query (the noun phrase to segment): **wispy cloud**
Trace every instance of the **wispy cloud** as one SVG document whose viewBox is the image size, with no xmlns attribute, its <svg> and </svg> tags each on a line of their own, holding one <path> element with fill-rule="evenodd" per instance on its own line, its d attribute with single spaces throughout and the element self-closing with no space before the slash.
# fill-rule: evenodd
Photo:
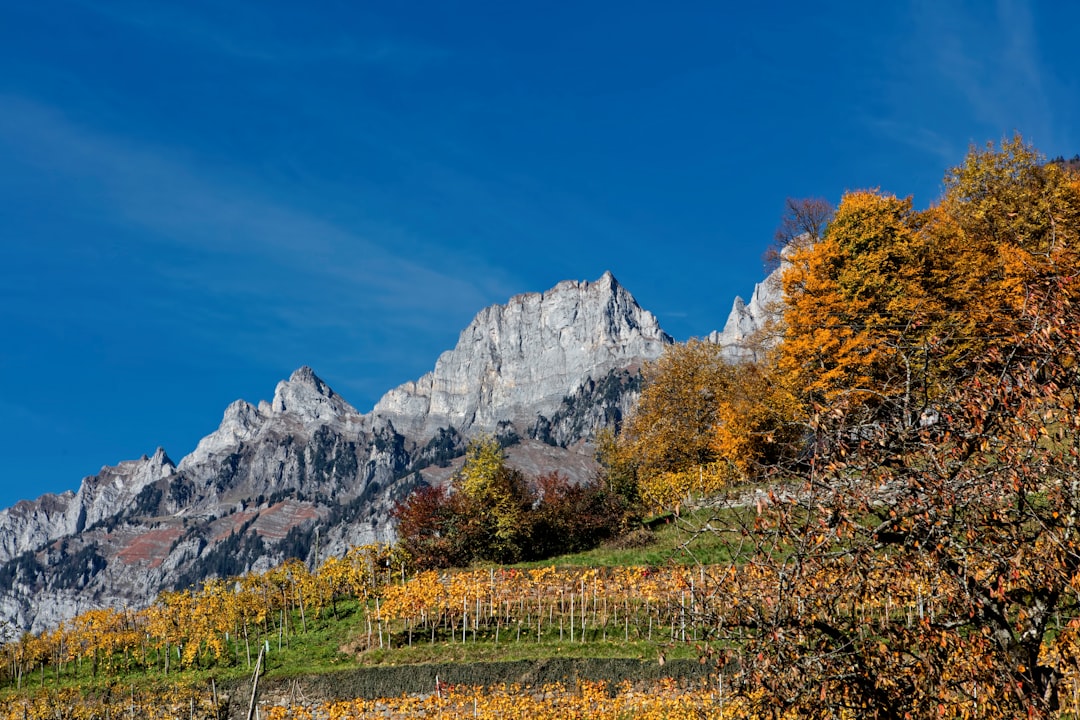
<svg viewBox="0 0 1080 720">
<path fill-rule="evenodd" d="M 211 4 L 200 8 L 190 3 L 169 3 L 121 2 L 103 6 L 99 3 L 86 3 L 87 9 L 110 21 L 133 29 L 155 39 L 164 39 L 236 59 L 286 66 L 325 62 L 345 62 L 380 67 L 400 72 L 414 72 L 446 59 L 448 54 L 445 49 L 400 36 L 372 35 L 367 27 L 318 26 L 322 16 L 298 5 L 294 14 L 268 11 L 262 4 L 237 2 Z M 309 34 L 297 31 L 298 27 L 318 30 Z"/>
<path fill-rule="evenodd" d="M 908 146 L 919 152 L 937 158 L 942 168 L 955 165 L 964 150 L 964 146 L 947 137 L 936 129 L 890 118 L 878 117 L 871 117 L 866 120 L 876 131 L 895 142 Z"/>
<path fill-rule="evenodd" d="M 1060 69 L 1043 58 L 1040 28 L 1045 26 L 1037 12 L 1049 12 L 1026 0 L 998 0 L 994 3 L 943 3 L 932 0 L 910 0 L 906 30 L 894 36 L 882 83 L 886 110 L 867 117 L 867 122 L 880 134 L 953 165 L 960 161 L 969 144 L 995 140 L 1019 130 L 1040 148 L 1061 147 L 1073 129 L 1057 115 L 1054 99 L 1066 96 Z"/>
<path fill-rule="evenodd" d="M 948 90 L 963 100 L 972 120 L 986 128 L 995 129 L 1004 135 L 1018 129 L 1042 144 L 1052 144 L 1058 140 L 1052 99 L 1059 81 L 1054 68 L 1045 63 L 1041 56 L 1032 5 L 1025 0 L 999 0 L 991 7 L 978 4 L 964 10 L 942 3 L 920 3 L 917 19 L 923 34 L 921 49 L 930 62 L 926 70 L 946 80 Z"/>
<path fill-rule="evenodd" d="M 276 193 L 259 193 L 257 180 L 242 182 L 220 176 L 168 148 L 146 146 L 77 125 L 52 108 L 22 98 L 0 95 L 0 143 L 11 156 L 57 183 L 57 192 L 78 195 L 84 205 L 95 206 L 103 221 L 131 230 L 146 247 L 146 257 L 153 258 L 153 246 L 180 248 L 231 267 L 254 267 L 263 270 L 223 278 L 196 262 L 188 266 L 162 263 L 155 270 L 172 282 L 196 287 L 201 294 L 258 299 L 279 311 L 281 324 L 356 326 L 368 312 L 415 327 L 428 327 L 450 310 L 483 307 L 489 294 L 484 280 L 501 274 L 475 257 L 449 263 L 444 251 L 435 251 L 426 259 L 413 248 L 407 255 L 396 250 L 392 241 L 369 237 L 282 201 Z M 318 306 L 318 316 L 298 317 L 294 308 L 305 303 Z M 471 264 L 474 273 L 460 272 Z"/>
</svg>

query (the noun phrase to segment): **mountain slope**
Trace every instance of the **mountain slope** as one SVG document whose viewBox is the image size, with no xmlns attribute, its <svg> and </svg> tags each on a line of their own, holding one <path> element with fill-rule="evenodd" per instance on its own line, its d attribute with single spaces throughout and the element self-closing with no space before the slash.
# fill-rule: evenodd
<svg viewBox="0 0 1080 720">
<path fill-rule="evenodd" d="M 610 371 L 657 357 L 672 340 L 660 327 L 655 317 L 640 306 L 609 272 L 593 283 L 564 281 L 548 292 L 515 296 L 508 304 L 491 306 L 480 312 L 462 333 L 456 347 L 440 356 L 433 371 L 386 394 L 376 405 L 372 414 L 390 419 L 398 429 L 412 436 L 431 436 L 438 428 L 451 426 L 467 431 L 495 431 L 501 422 L 532 424 L 538 415 L 555 414 L 563 399 L 581 387 L 587 379 L 599 380 Z"/>
<path fill-rule="evenodd" d="M 482 311 L 462 333 L 456 348 L 442 355 L 431 373 L 387 393 L 371 413 L 361 414 L 305 366 L 278 384 L 271 402 L 236 401 L 226 409 L 220 426 L 175 466 L 162 449 L 151 456 L 125 462 L 85 479 L 78 492 L 50 495 L 0 511 L 0 613 L 17 627 L 40 630 L 93 607 L 146 604 L 163 590 L 267 567 L 293 555 L 310 560 L 343 551 L 351 544 L 392 540 L 391 507 L 419 484 L 445 481 L 472 434 L 494 431 L 507 443 L 510 458 L 532 474 L 558 469 L 572 477 L 585 478 L 595 467 L 587 440 L 597 428 L 621 420 L 640 390 L 639 365 L 658 356 L 672 340 L 609 272 L 595 282 L 564 282 L 544 293 L 525 294 Z"/>
</svg>

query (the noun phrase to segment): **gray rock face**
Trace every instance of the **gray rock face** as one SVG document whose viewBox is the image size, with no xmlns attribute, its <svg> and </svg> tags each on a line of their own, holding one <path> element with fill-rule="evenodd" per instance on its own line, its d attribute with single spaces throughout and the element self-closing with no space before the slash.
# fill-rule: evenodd
<svg viewBox="0 0 1080 720">
<path fill-rule="evenodd" d="M 288 414 L 305 425 L 336 422 L 355 424 L 358 419 L 358 412 L 316 376 L 310 367 L 304 366 L 294 372 L 288 381 L 283 381 L 278 384 L 271 407 L 271 412 L 283 415 Z"/>
<path fill-rule="evenodd" d="M 291 429 L 311 429 L 324 425 L 332 425 L 342 431 L 358 432 L 365 424 L 360 414 L 316 376 L 310 367 L 304 366 L 294 372 L 288 380 L 278 383 L 272 403 L 262 403 L 257 407 L 242 400 L 237 400 L 227 407 L 218 429 L 201 440 L 193 452 L 180 461 L 179 470 L 187 470 L 210 463 L 215 459 L 227 456 L 243 444 L 253 442 L 265 433 L 286 433 Z"/>
<path fill-rule="evenodd" d="M 22 501 L 11 508 L 0 511 L 0 562 L 6 561 L 27 550 L 34 549 L 59 538 L 78 533 L 115 514 L 118 508 L 125 508 L 147 485 L 171 474 L 176 469 L 163 449 L 159 448 L 153 456 L 122 462 L 114 467 L 103 467 L 99 474 L 84 478 L 77 493 L 47 494 L 35 501 Z"/>
<path fill-rule="evenodd" d="M 176 467 L 160 446 L 151 457 L 143 456 L 138 460 L 122 462 L 114 467 L 104 467 L 97 475 L 85 478 L 75 498 L 81 515 L 80 530 L 84 527 L 91 527 L 115 514 L 117 508 L 127 507 L 146 486 L 174 474 Z"/>
<path fill-rule="evenodd" d="M 657 357 L 672 340 L 609 272 L 595 282 L 564 282 L 545 293 L 521 295 L 480 312 L 461 335 L 456 347 L 440 357 L 432 373 L 387 393 L 368 416 L 359 413 L 305 366 L 277 385 L 271 402 L 234 402 L 225 411 L 220 425 L 175 466 L 161 448 L 152 456 L 110 467 L 84 480 L 78 492 L 44 496 L 0 512 L 0 612 L 20 628 L 41 630 L 93 607 L 146 605 L 162 590 L 189 586 L 206 578 L 266 569 L 288 556 L 313 557 L 344 552 L 350 545 L 393 540 L 391 508 L 422 482 L 446 480 L 470 436 L 485 430 L 517 444 L 507 452 L 532 474 L 556 470 L 580 480 L 596 470 L 587 440 L 597 428 L 620 421 L 640 392 L 639 364 Z"/>
<path fill-rule="evenodd" d="M 548 292 L 518 295 L 507 304 L 485 308 L 461 334 L 456 347 L 440 356 L 433 371 L 387 393 L 376 405 L 372 414 L 390 419 L 404 434 L 429 437 L 439 428 L 453 426 L 465 432 L 494 431 L 500 421 L 531 424 L 538 414 L 547 416 L 557 411 L 563 399 L 591 380 L 599 380 L 611 370 L 658 357 L 672 341 L 652 314 L 642 309 L 609 272 L 594 282 L 565 281 Z"/>
<path fill-rule="evenodd" d="M 36 548 L 58 537 L 79 532 L 79 514 L 74 492 L 68 491 L 61 494 L 46 494 L 34 501 L 21 501 L 10 508 L 0 511 L 0 561 L 6 561 L 27 550 Z"/>
<path fill-rule="evenodd" d="M 749 303 L 745 303 L 741 297 L 736 297 L 731 311 L 722 331 L 714 331 L 707 336 L 707 340 L 721 346 L 723 355 L 729 362 L 747 362 L 759 359 L 763 350 L 773 346 L 779 341 L 779 325 L 783 312 L 783 296 L 782 275 L 787 266 L 785 261 L 761 282 L 756 284 Z"/>
</svg>

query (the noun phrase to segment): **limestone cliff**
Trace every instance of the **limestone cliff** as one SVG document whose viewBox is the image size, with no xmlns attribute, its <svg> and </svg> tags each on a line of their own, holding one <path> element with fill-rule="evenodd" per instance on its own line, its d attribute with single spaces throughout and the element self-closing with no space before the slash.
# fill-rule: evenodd
<svg viewBox="0 0 1080 720">
<path fill-rule="evenodd" d="M 761 282 L 756 284 L 749 303 L 737 296 L 734 301 L 732 309 L 722 331 L 714 331 L 707 336 L 707 340 L 721 346 L 724 357 L 731 362 L 743 362 L 758 359 L 762 351 L 779 341 L 779 324 L 782 314 L 783 293 L 782 274 L 787 266 L 783 262 Z"/>
<path fill-rule="evenodd" d="M 563 281 L 547 292 L 518 295 L 504 305 L 494 305 L 480 312 L 461 334 L 456 347 L 440 356 L 433 371 L 386 394 L 376 405 L 372 414 L 390 419 L 398 429 L 409 435 L 429 437 L 440 427 L 453 426 L 465 432 L 494 431 L 500 422 L 509 421 L 527 426 L 535 422 L 538 415 L 555 414 L 564 399 L 590 381 L 600 381 L 609 371 L 656 358 L 672 340 L 660 327 L 654 315 L 642 309 L 609 271 L 595 282 Z"/>
<path fill-rule="evenodd" d="M 421 483 L 445 481 L 473 433 L 496 432 L 511 446 L 509 453 L 530 475 L 557 470 L 581 479 L 596 469 L 587 441 L 597 428 L 620 421 L 640 391 L 639 365 L 658 356 L 672 340 L 609 272 L 595 282 L 562 282 L 547 292 L 521 295 L 481 311 L 462 333 L 456 347 L 441 356 L 430 374 L 389 392 L 367 416 L 358 412 L 306 366 L 277 385 L 272 400 L 253 404 L 240 399 L 227 407 L 219 426 L 175 466 L 161 448 L 154 455 L 108 467 L 83 481 L 78 492 L 50 495 L 0 511 L 0 614 L 16 627 L 40 630 L 93 607 L 146 604 L 164 589 L 189 586 L 208 578 L 264 569 L 292 555 L 314 561 L 358 543 L 392 540 L 391 507 Z"/>
</svg>

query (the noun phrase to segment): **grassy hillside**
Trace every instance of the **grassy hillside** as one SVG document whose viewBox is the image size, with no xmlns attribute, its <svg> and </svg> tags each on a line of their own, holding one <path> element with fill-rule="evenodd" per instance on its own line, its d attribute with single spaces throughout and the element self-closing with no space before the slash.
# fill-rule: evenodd
<svg viewBox="0 0 1080 720">
<path fill-rule="evenodd" d="M 684 592 L 681 616 L 673 614 L 672 573 L 692 576 L 698 563 L 726 560 L 724 539 L 713 533 L 695 537 L 689 529 L 708 520 L 705 513 L 678 521 L 672 517 L 658 519 L 654 530 L 643 529 L 604 547 L 539 563 L 510 566 L 477 566 L 467 570 L 407 577 L 386 571 L 388 584 L 364 599 L 342 596 L 332 603 L 280 606 L 275 617 L 263 617 L 256 641 L 254 627 L 246 625 L 247 639 L 237 632 L 227 632 L 216 655 L 205 646 L 192 656 L 181 640 L 156 646 L 115 644 L 78 638 L 77 632 L 95 632 L 88 621 L 70 632 L 68 643 L 82 642 L 81 648 L 54 647 L 30 662 L 15 653 L 38 651 L 29 639 L 6 646 L 10 661 L 0 704 L 13 717 L 44 717 L 73 703 L 105 713 L 110 709 L 188 707 L 188 715 L 216 717 L 228 706 L 233 714 L 247 695 L 255 665 L 260 665 L 259 682 L 268 698 L 280 700 L 283 689 L 300 682 L 311 697 L 337 698 L 391 696 L 429 690 L 436 675 L 448 683 L 476 685 L 602 682 L 613 688 L 623 681 L 650 682 L 660 677 L 705 679 L 710 668 L 698 662 L 703 631 L 692 622 Z M 401 596 L 426 578 L 450 589 L 455 582 L 487 585 L 483 601 L 473 594 L 459 614 L 444 606 L 425 622 L 402 608 Z M 648 598 L 633 597 L 610 586 L 617 574 L 623 581 L 651 583 Z M 529 584 L 528 599 L 514 596 L 513 578 Z M 99 634 L 126 631 L 99 627 Z"/>
</svg>

